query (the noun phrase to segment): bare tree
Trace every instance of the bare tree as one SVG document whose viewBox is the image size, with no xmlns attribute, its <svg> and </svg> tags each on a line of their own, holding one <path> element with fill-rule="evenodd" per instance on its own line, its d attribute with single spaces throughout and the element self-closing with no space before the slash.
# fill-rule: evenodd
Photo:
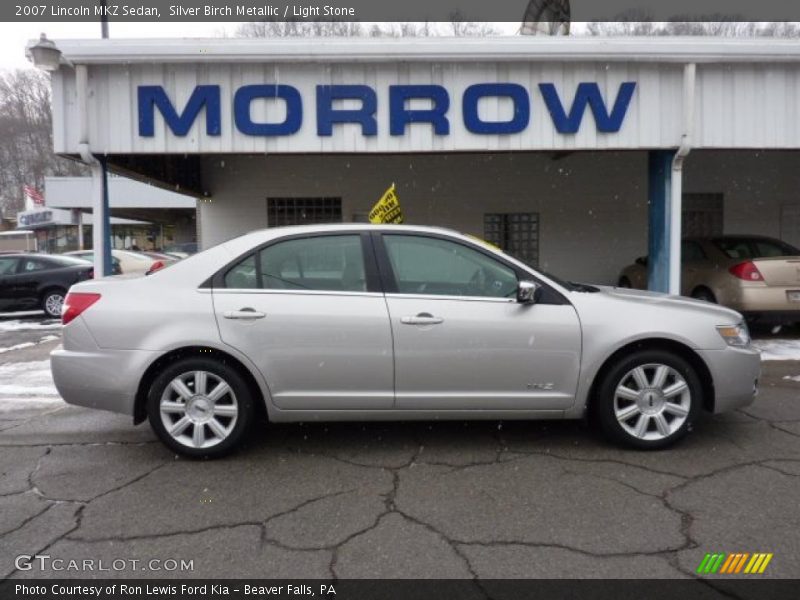
<svg viewBox="0 0 800 600">
<path fill-rule="evenodd" d="M 50 175 L 70 175 L 82 173 L 82 167 L 77 163 L 56 156 L 53 151 L 52 138 L 52 119 L 50 99 L 50 85 L 47 76 L 35 70 L 0 71 L 0 201 L 6 211 L 14 213 L 23 207 L 23 185 L 30 185 L 42 189 L 44 184 L 44 177 Z"/>
<path fill-rule="evenodd" d="M 238 37 L 253 38 L 268 38 L 275 37 L 279 38 L 292 37 L 353 37 L 365 35 L 361 23 L 344 21 L 306 21 L 300 22 L 292 21 L 264 20 L 259 21 L 243 23 L 236 28 L 234 36 Z"/>
<path fill-rule="evenodd" d="M 337 21 L 315 21 L 293 22 L 270 20 L 244 23 L 238 26 L 234 33 L 235 37 L 258 38 L 317 37 L 357 37 L 366 36 L 376 38 L 429 37 L 444 35 L 472 37 L 495 35 L 499 32 L 489 23 L 477 23 L 464 20 L 457 11 L 451 17 L 451 22 L 441 25 L 446 26 L 443 33 L 435 23 L 426 22 L 374 23 L 366 30 L 359 22 Z"/>
<path fill-rule="evenodd" d="M 640 12 L 628 12 L 620 15 L 618 22 L 592 22 L 587 25 L 586 32 L 593 36 L 707 36 L 749 38 L 761 37 L 784 38 L 800 38 L 800 28 L 797 23 L 787 22 L 775 22 L 757 23 L 738 20 L 734 17 L 725 18 L 720 15 L 710 15 L 699 21 L 689 21 L 686 16 L 677 15 L 672 21 L 657 23 L 649 19 L 648 15 Z"/>
</svg>

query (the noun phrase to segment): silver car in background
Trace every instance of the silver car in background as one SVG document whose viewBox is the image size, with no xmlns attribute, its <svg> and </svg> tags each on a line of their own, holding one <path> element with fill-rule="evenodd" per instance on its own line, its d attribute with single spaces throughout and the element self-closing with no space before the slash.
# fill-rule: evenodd
<svg viewBox="0 0 800 600">
<path fill-rule="evenodd" d="M 641 449 L 664 448 L 686 434 L 702 409 L 719 414 L 754 401 L 761 362 L 739 313 L 687 298 L 562 282 L 468 236 L 437 228 L 363 225 L 328 225 L 270 229 L 251 233 L 197 254 L 147 278 L 88 281 L 71 288 L 63 313 L 63 347 L 51 354 L 55 385 L 68 403 L 127 414 L 137 423 L 147 419 L 160 439 L 175 452 L 194 457 L 217 457 L 236 447 L 259 416 L 270 421 L 448 419 L 577 419 L 589 414 L 612 440 Z"/>
</svg>

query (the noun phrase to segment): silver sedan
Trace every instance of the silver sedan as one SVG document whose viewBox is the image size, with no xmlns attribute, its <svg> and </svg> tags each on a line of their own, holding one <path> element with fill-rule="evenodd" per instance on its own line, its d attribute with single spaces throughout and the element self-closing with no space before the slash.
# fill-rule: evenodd
<svg viewBox="0 0 800 600">
<path fill-rule="evenodd" d="M 652 293 L 568 283 L 537 271 L 492 246 L 448 230 L 411 226 L 331 225 L 271 229 L 250 233 L 188 258 L 147 278 L 94 280 L 73 286 L 65 300 L 63 346 L 51 354 L 55 385 L 68 403 L 127 414 L 138 424 L 147 419 L 159 438 L 175 452 L 194 457 L 220 456 L 237 446 L 256 421 L 451 419 L 576 419 L 589 415 L 613 441 L 642 449 L 664 448 L 686 434 L 702 410 L 717 413 L 750 404 L 756 395 L 760 361 L 741 316 L 735 311 L 696 300 Z"/>
</svg>

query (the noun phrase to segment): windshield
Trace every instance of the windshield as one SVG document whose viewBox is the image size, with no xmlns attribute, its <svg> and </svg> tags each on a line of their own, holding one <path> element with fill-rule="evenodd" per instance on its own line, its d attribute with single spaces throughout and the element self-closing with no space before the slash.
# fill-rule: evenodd
<svg viewBox="0 0 800 600">
<path fill-rule="evenodd" d="M 490 246 L 495 250 L 520 262 L 529 266 L 536 271 L 558 285 L 569 291 L 588 291 L 584 288 L 588 287 L 582 284 L 578 284 L 564 280 L 552 274 L 537 267 L 528 265 L 525 261 L 511 253 L 489 242 L 486 242 L 474 236 L 470 236 L 485 244 Z"/>
</svg>

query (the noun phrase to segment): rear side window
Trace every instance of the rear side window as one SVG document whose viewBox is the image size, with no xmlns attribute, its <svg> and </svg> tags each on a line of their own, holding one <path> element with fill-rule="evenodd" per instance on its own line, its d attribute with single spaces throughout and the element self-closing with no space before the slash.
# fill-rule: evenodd
<svg viewBox="0 0 800 600">
<path fill-rule="evenodd" d="M 21 272 L 27 273 L 44 270 L 52 268 L 52 264 L 40 259 L 24 259 L 22 265 Z"/>
<path fill-rule="evenodd" d="M 742 259 L 787 256 L 795 256 L 800 255 L 800 250 L 778 240 L 774 240 L 754 238 L 723 238 L 713 241 L 729 258 Z"/>
<path fill-rule="evenodd" d="M 264 289 L 362 292 L 367 290 L 364 261 L 360 235 L 340 235 L 292 239 L 271 245 L 244 259 L 225 274 L 225 287 L 243 289 L 259 288 Z"/>
<path fill-rule="evenodd" d="M 229 270 L 225 275 L 224 279 L 226 288 L 241 289 L 254 289 L 259 288 L 256 270 L 256 264 L 255 255 L 251 255 Z"/>
</svg>

